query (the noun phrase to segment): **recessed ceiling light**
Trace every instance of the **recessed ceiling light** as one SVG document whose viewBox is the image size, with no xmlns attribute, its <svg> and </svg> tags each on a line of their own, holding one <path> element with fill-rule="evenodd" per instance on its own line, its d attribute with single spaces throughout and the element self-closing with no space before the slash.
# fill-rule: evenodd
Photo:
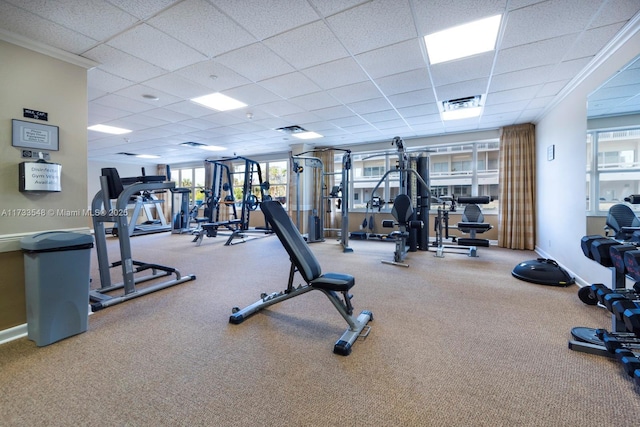
<svg viewBox="0 0 640 427">
<path fill-rule="evenodd" d="M 87 129 L 99 132 L 119 135 L 120 134 L 124 134 L 132 132 L 131 130 L 105 125 L 98 124 L 98 125 L 89 126 Z"/>
<path fill-rule="evenodd" d="M 149 100 L 158 101 L 159 99 L 160 98 L 154 95 L 148 94 L 143 94 L 142 97 Z"/>
<path fill-rule="evenodd" d="M 157 155 L 145 154 L 140 154 L 136 155 L 137 158 L 150 159 L 154 159 L 159 158 L 161 157 Z"/>
<path fill-rule="evenodd" d="M 496 15 L 491 17 L 454 27 L 424 36 L 430 64 L 436 64 L 477 54 L 494 50 L 501 19 L 501 15 Z"/>
<path fill-rule="evenodd" d="M 191 99 L 191 101 L 195 102 L 206 107 L 219 111 L 226 111 L 240 108 L 248 106 L 247 104 L 217 92 L 207 95 Z"/>
</svg>

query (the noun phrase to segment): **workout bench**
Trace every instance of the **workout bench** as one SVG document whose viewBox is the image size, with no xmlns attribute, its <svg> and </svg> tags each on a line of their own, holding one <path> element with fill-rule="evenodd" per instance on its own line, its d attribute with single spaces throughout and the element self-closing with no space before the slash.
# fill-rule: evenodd
<svg viewBox="0 0 640 427">
<path fill-rule="evenodd" d="M 349 327 L 335 344 L 333 353 L 346 356 L 351 353 L 352 346 L 357 338 L 367 336 L 370 330 L 368 323 L 374 318 L 370 311 L 363 311 L 355 319 L 353 315 L 353 307 L 350 301 L 352 297 L 348 292 L 355 285 L 355 279 L 351 275 L 339 273 L 328 273 L 322 274 L 321 266 L 280 203 L 276 201 L 266 201 L 261 203 L 261 209 L 267 221 L 275 232 L 290 257 L 291 264 L 287 289 L 281 292 L 269 294 L 263 293 L 261 299 L 241 310 L 234 306 L 229 322 L 233 324 L 240 324 L 247 318 L 261 310 L 270 306 L 313 290 L 318 290 L 324 293 L 349 325 Z M 297 271 L 307 284 L 293 287 L 294 275 Z M 342 298 L 337 294 L 342 293 Z"/>
</svg>

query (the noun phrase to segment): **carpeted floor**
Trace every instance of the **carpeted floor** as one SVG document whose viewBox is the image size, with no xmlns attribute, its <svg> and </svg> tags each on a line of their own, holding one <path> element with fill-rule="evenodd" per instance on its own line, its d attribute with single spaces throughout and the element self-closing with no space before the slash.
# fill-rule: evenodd
<svg viewBox="0 0 640 427">
<path fill-rule="evenodd" d="M 519 262 L 538 257 L 532 252 L 507 250 L 495 247 L 478 249 L 478 259 L 447 252 L 443 258 L 434 257 L 434 252 L 417 252 L 408 254 L 409 269 L 380 263 L 393 257 L 393 243 L 351 240 L 354 253 L 344 254 L 336 241 L 311 244 L 325 271 L 347 272 L 357 277 L 352 300 L 357 314 L 364 309 L 373 311 L 372 331 L 366 340 L 357 341 L 350 357 L 333 355 L 333 345 L 347 325 L 322 292 L 311 292 L 274 306 L 235 326 L 227 322 L 233 306 L 243 307 L 257 300 L 261 293 L 285 290 L 290 263 L 276 236 L 225 247 L 225 237 L 207 238 L 197 248 L 189 236 L 164 234 L 132 237 L 134 259 L 175 266 L 184 274 L 195 273 L 198 279 L 112 307 L 89 316 L 89 331 L 40 349 L 26 337 L 0 346 L 0 426 L 518 426 L 637 426 L 640 412 L 640 391 L 616 361 L 567 349 L 572 326 L 610 327 L 610 316 L 602 309 L 582 304 L 577 297 L 577 287 L 559 288 L 531 284 L 514 279 L 509 272 Z M 111 262 L 118 259 L 116 240 L 110 238 Z M 99 277 L 93 250 L 92 276 L 95 287 Z"/>
</svg>

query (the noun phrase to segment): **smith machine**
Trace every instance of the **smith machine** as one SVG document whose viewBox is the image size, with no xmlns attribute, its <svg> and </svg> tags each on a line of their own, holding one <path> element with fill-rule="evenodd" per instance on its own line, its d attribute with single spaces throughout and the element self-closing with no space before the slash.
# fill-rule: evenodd
<svg viewBox="0 0 640 427">
<path fill-rule="evenodd" d="M 397 231 L 393 231 L 390 235 L 395 241 L 394 261 L 382 260 L 383 263 L 400 266 L 409 267 L 404 261 L 408 251 L 414 252 L 418 250 L 429 251 L 429 215 L 430 203 L 429 172 L 429 157 L 426 153 L 422 153 L 418 156 L 409 156 L 400 137 L 395 137 L 391 144 L 396 146 L 398 157 L 396 168 L 388 170 L 382 177 L 371 192 L 371 198 L 368 206 L 374 206 L 376 192 L 380 186 L 390 174 L 399 174 L 399 193 L 393 203 L 392 214 L 395 220 L 383 220 L 382 227 L 389 228 L 398 227 Z"/>
<path fill-rule="evenodd" d="M 325 240 L 325 232 L 339 232 L 343 252 L 350 252 L 354 251 L 349 246 L 349 224 L 348 220 L 349 206 L 349 194 L 351 163 L 351 151 L 334 148 L 325 148 L 327 149 L 309 151 L 291 156 L 292 169 L 296 176 L 296 224 L 299 230 L 303 230 L 300 218 L 301 210 L 301 201 L 300 192 L 301 188 L 300 177 L 306 167 L 310 171 L 306 176 L 311 180 L 313 191 L 311 199 L 312 207 L 309 217 L 308 230 L 306 237 L 307 242 L 311 243 Z M 324 163 L 320 158 L 306 155 L 309 153 L 330 150 L 344 151 L 341 172 L 325 172 Z M 331 214 L 334 201 L 341 213 L 341 228 L 326 228 L 324 222 L 324 210 L 326 205 L 326 212 Z M 340 174 L 340 181 L 337 186 L 335 178 Z"/>
<path fill-rule="evenodd" d="M 272 200 L 268 192 L 270 186 L 268 181 L 263 181 L 261 168 L 258 162 L 247 158 L 239 156 L 222 160 L 206 160 L 211 166 L 212 185 L 205 209 L 206 222 L 202 223 L 193 240 L 199 247 L 204 237 L 217 237 L 219 229 L 225 229 L 231 232 L 224 246 L 233 245 L 233 240 L 239 238 L 244 242 L 247 233 L 258 233 L 269 236 L 272 232 L 265 219 L 265 226 L 261 228 L 250 229 L 250 214 L 257 209 L 261 201 Z M 243 176 L 242 197 L 240 201 L 240 211 L 238 214 L 237 201 L 233 193 L 233 178 L 234 172 L 230 171 L 229 162 L 242 160 L 245 166 Z M 259 196 L 254 195 L 254 187 L 256 186 Z M 258 180 L 257 185 L 253 179 L 257 176 Z"/>
</svg>

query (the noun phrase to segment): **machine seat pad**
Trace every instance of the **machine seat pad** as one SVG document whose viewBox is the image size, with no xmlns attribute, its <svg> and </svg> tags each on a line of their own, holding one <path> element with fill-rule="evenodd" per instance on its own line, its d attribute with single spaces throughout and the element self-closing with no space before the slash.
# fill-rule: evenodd
<svg viewBox="0 0 640 427">
<path fill-rule="evenodd" d="M 475 230 L 480 233 L 487 231 L 491 229 L 492 229 L 492 225 L 488 223 L 468 222 L 459 222 L 457 225 L 459 230 L 463 231 L 464 229 L 471 230 Z"/>
<path fill-rule="evenodd" d="M 326 273 L 308 283 L 312 286 L 312 287 L 329 291 L 338 291 L 340 292 L 347 291 L 353 287 L 355 283 L 355 278 L 351 275 L 339 273 Z"/>
</svg>

